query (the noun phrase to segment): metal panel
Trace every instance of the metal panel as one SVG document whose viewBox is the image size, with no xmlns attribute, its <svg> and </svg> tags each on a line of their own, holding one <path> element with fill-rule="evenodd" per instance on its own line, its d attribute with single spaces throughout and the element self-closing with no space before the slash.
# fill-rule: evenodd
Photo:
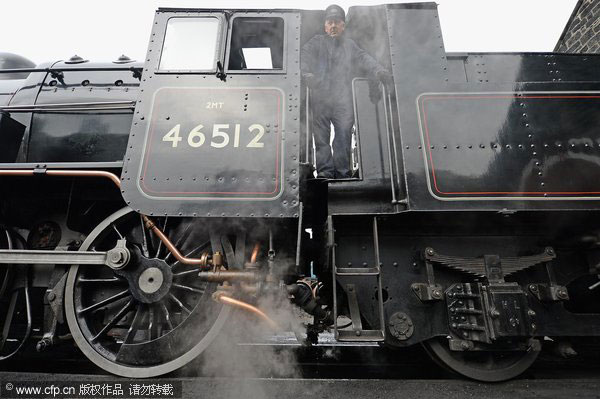
<svg viewBox="0 0 600 399">
<path fill-rule="evenodd" d="M 556 96 L 589 96 L 600 90 L 596 72 L 587 71 L 587 67 L 599 63 L 600 57 L 591 55 L 563 57 L 551 54 L 449 54 L 450 62 L 444 50 L 436 8 L 420 8 L 398 5 L 388 8 L 388 31 L 390 36 L 392 64 L 396 86 L 398 113 L 401 124 L 402 161 L 404 165 L 409 208 L 416 210 L 513 210 L 598 209 L 598 201 L 581 200 L 594 196 L 600 189 L 593 187 L 599 176 L 596 133 L 599 122 L 593 111 L 596 99 L 552 98 Z M 438 187 L 442 194 L 436 192 L 431 165 L 433 160 L 437 178 L 442 176 L 445 185 L 452 180 L 451 186 Z M 442 195 L 444 192 L 510 192 L 515 194 Z M 429 126 L 423 125 L 423 99 L 430 114 Z M 426 132 L 422 135 L 422 130 L 430 129 L 435 142 L 426 143 Z M 538 93 L 543 99 L 526 98 L 527 93 Z M 501 93 L 523 98 L 500 99 Z M 474 100 L 457 100 L 457 92 Z M 494 97 L 475 101 L 476 96 Z M 458 64 L 449 68 L 449 63 L 462 63 L 462 71 Z M 433 100 L 435 96 L 449 99 Z"/>
<path fill-rule="evenodd" d="M 139 80 L 132 71 L 109 70 L 116 64 L 84 64 L 89 70 L 65 71 L 70 66 L 63 63 L 56 63 L 54 68 L 66 68 L 61 77 L 55 78 L 49 76 L 42 86 L 35 104 L 40 110 L 33 114 L 28 140 L 27 162 L 107 162 L 122 161 L 131 127 L 132 114 L 131 110 L 101 110 L 89 109 L 75 112 L 71 109 L 61 111 L 53 109 L 52 113 L 43 110 L 43 105 L 58 104 L 95 103 L 129 101 L 134 101 L 138 95 Z M 140 67 L 139 63 L 131 65 Z"/>
<path fill-rule="evenodd" d="M 471 200 L 525 198 L 552 199 L 597 199 L 600 194 L 600 133 L 597 128 L 600 122 L 597 110 L 600 105 L 600 92 L 526 92 L 430 93 L 419 96 L 418 102 L 422 144 L 428 172 L 428 184 L 431 195 L 440 200 Z"/>
<path fill-rule="evenodd" d="M 222 12 L 196 12 L 189 10 L 159 10 L 156 16 L 140 91 L 141 95 L 136 107 L 122 175 L 124 199 L 135 209 L 143 213 L 184 216 L 235 217 L 297 217 L 299 201 L 299 110 L 300 98 L 299 49 L 299 14 L 295 12 L 264 13 L 246 11 L 242 13 L 231 12 L 228 16 L 279 17 L 284 20 L 286 43 L 284 47 L 285 68 L 276 72 L 249 70 L 238 71 L 223 78 L 216 76 L 215 71 L 157 71 L 167 20 L 172 17 L 218 17 L 222 22 L 221 43 L 228 42 L 228 21 Z M 220 45 L 218 52 L 219 61 L 223 66 L 226 53 L 224 45 Z"/>
</svg>

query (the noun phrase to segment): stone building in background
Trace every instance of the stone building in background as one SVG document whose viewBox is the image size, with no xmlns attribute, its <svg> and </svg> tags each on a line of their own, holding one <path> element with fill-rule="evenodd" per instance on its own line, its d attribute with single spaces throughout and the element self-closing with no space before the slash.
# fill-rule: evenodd
<svg viewBox="0 0 600 399">
<path fill-rule="evenodd" d="M 600 53 L 600 0 L 579 0 L 554 50 L 555 52 L 572 53 Z"/>
</svg>

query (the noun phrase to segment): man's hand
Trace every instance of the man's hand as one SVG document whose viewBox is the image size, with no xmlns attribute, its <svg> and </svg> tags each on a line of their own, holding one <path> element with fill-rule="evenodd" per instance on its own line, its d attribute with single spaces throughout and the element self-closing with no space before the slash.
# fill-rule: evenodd
<svg viewBox="0 0 600 399">
<path fill-rule="evenodd" d="M 386 90 L 391 90 L 393 87 L 393 75 L 389 72 L 386 70 L 382 70 L 376 73 L 377 80 L 378 79 L 386 88 Z"/>
<path fill-rule="evenodd" d="M 306 85 L 307 86 L 312 89 L 316 85 L 316 81 L 315 77 L 313 73 L 303 73 L 302 76 L 302 78 L 304 82 Z"/>
</svg>

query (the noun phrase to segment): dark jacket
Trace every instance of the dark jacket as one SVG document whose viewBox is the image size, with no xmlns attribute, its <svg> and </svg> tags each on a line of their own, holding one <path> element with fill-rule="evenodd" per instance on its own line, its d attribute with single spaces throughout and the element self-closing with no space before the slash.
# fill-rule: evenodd
<svg viewBox="0 0 600 399">
<path fill-rule="evenodd" d="M 351 103 L 352 97 L 351 85 L 353 77 L 366 75 L 372 77 L 379 71 L 386 70 L 376 60 L 363 50 L 351 39 L 343 36 L 336 38 L 323 34 L 314 36 L 302 47 L 301 58 L 301 69 L 303 73 L 313 73 L 315 78 L 313 93 L 317 100 L 334 97 L 341 101 Z"/>
</svg>

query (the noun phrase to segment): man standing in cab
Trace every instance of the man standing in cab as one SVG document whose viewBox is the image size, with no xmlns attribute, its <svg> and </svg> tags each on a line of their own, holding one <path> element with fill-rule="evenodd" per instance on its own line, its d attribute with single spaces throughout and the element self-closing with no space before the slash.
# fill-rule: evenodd
<svg viewBox="0 0 600 399">
<path fill-rule="evenodd" d="M 354 122 L 352 91 L 352 80 L 357 72 L 376 78 L 387 85 L 391 85 L 392 75 L 370 55 L 362 49 L 351 39 L 344 36 L 345 24 L 345 12 L 339 5 L 331 5 L 325 11 L 324 34 L 315 35 L 302 47 L 301 58 L 301 68 L 305 82 L 310 88 L 310 99 L 313 118 L 313 134 L 316 151 L 316 163 L 318 177 L 333 179 L 350 178 L 352 173 L 350 161 L 351 147 L 351 133 Z M 333 124 L 335 135 L 333 141 L 333 155 L 330 144 L 331 124 Z"/>
</svg>

